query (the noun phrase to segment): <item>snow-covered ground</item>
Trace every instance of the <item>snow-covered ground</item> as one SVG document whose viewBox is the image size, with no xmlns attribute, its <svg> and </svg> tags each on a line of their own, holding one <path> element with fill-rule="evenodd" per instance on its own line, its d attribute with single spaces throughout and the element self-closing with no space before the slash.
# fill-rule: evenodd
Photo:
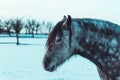
<svg viewBox="0 0 120 80">
<path fill-rule="evenodd" d="M 12 37 L 10 38 L 0 38 L 0 80 L 100 80 L 97 70 L 96 66 L 93 63 L 86 59 L 79 56 L 74 56 L 68 61 L 67 61 L 61 66 L 57 69 L 57 71 L 51 73 L 44 70 L 42 64 L 42 60 L 45 53 L 45 43 L 47 38 L 43 37 L 45 38 L 20 38 L 20 42 L 21 44 L 20 46 L 16 46 L 15 41 L 16 43 L 16 38 Z"/>
</svg>

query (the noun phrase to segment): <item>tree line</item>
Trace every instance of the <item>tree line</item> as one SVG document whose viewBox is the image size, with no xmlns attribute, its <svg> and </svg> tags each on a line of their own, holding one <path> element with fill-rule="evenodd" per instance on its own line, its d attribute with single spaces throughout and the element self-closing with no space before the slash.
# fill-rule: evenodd
<svg viewBox="0 0 120 80">
<path fill-rule="evenodd" d="M 16 35 L 17 43 L 15 44 L 19 45 L 19 35 L 21 32 L 22 31 L 26 34 L 31 34 L 34 39 L 34 34 L 49 34 L 53 27 L 53 23 L 49 21 L 38 21 L 34 19 L 29 19 L 25 20 L 21 18 L 13 18 L 15 19 L 11 19 L 3 20 L 5 21 L 0 20 L 0 34 L 3 34 L 4 33 L 9 35 L 10 37 L 12 33 L 15 33 Z"/>
</svg>

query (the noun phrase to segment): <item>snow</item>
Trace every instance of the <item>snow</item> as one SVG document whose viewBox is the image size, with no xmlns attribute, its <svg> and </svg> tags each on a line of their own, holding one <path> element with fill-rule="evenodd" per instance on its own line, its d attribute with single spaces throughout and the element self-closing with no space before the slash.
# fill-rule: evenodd
<svg viewBox="0 0 120 80">
<path fill-rule="evenodd" d="M 86 59 L 79 56 L 74 56 L 70 59 L 67 61 L 62 65 L 54 72 L 48 72 L 43 69 L 42 60 L 45 53 L 45 43 L 47 39 L 46 37 L 40 38 L 20 38 L 20 43 L 22 44 L 18 46 L 14 43 L 16 43 L 16 38 L 12 37 L 8 38 L 3 37 L 5 38 L 0 38 L 0 51 L 1 49 L 0 56 L 0 80 L 100 80 L 97 70 L 96 66 L 93 63 Z"/>
</svg>

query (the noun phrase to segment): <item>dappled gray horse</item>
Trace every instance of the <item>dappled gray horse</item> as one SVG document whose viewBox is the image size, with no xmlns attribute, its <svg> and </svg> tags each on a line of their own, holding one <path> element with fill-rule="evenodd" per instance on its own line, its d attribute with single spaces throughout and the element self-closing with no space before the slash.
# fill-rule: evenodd
<svg viewBox="0 0 120 80">
<path fill-rule="evenodd" d="M 56 70 L 57 67 L 63 63 L 69 58 L 74 55 L 80 55 L 88 59 L 94 63 L 97 67 L 100 75 L 101 80 L 120 80 L 120 26 L 117 25 L 108 21 L 106 21 L 95 19 L 81 19 L 77 18 L 73 19 L 68 14 L 68 17 L 64 16 L 64 19 L 61 21 L 57 23 L 57 24 L 51 32 L 48 39 L 46 43 L 47 49 L 47 51 L 44 57 L 43 62 L 43 63 L 45 70 L 52 72 L 52 71 Z"/>
</svg>

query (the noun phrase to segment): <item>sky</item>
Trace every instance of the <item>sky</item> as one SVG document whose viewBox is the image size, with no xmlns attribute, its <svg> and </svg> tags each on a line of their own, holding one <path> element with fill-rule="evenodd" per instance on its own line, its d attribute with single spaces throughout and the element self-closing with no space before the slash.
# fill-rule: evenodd
<svg viewBox="0 0 120 80">
<path fill-rule="evenodd" d="M 76 18 L 94 18 L 108 20 L 114 22 L 118 24 L 120 24 L 120 0 L 0 0 L 0 18 L 4 19 L 9 18 L 19 17 L 26 18 L 30 18 L 41 19 L 53 21 L 58 22 L 56 21 L 62 20 L 63 16 L 66 15 L 71 15 L 71 17 Z"/>
</svg>

